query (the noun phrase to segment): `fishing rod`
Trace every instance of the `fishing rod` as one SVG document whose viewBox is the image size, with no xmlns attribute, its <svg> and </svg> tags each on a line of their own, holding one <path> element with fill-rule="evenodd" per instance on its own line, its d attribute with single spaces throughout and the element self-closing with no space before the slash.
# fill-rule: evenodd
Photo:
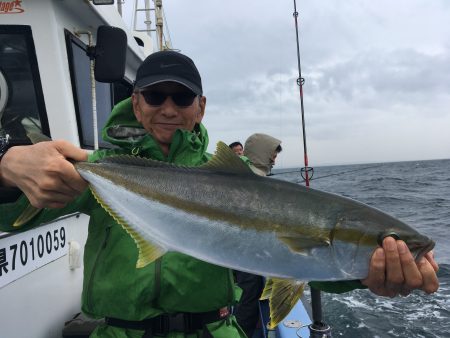
<svg viewBox="0 0 450 338">
<path fill-rule="evenodd" d="M 313 169 L 309 167 L 308 160 L 306 140 L 306 132 L 304 112 L 303 93 L 303 86 L 305 81 L 301 73 L 300 50 L 299 42 L 298 13 L 296 4 L 296 0 L 294 0 L 294 13 L 293 13 L 295 24 L 297 51 L 297 59 L 299 76 L 297 80 L 297 85 L 299 86 L 299 90 L 301 110 L 303 139 L 304 157 L 304 166 L 302 169 L 302 177 L 304 178 L 306 187 L 309 187 L 309 173 L 312 177 Z M 311 287 L 311 298 L 313 323 L 309 326 L 310 338 L 322 338 L 331 337 L 331 330 L 330 326 L 324 323 L 322 319 L 321 298 L 320 290 Z"/>
<path fill-rule="evenodd" d="M 302 127 L 303 142 L 304 154 L 304 168 L 302 168 L 305 175 L 305 183 L 308 188 L 309 184 L 309 172 L 313 169 L 308 166 L 307 144 L 306 141 L 306 132 L 304 112 L 303 93 L 303 85 L 305 81 L 301 74 L 301 69 L 299 39 L 298 18 L 298 14 L 296 4 L 296 0 L 294 0 L 294 11 L 293 15 L 295 20 L 296 37 L 297 51 L 297 59 L 299 76 L 297 79 L 297 84 L 299 87 L 300 105 L 301 109 Z"/>
</svg>

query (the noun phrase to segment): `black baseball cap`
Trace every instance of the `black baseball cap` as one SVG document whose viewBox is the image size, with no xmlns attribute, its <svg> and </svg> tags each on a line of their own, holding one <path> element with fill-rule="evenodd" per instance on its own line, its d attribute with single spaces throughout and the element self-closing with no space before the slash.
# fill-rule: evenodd
<svg viewBox="0 0 450 338">
<path fill-rule="evenodd" d="M 160 51 L 151 54 L 145 59 L 138 69 L 134 86 L 139 89 L 166 81 L 179 83 L 188 88 L 198 95 L 202 95 L 202 86 L 200 74 L 193 61 L 187 56 L 175 51 Z"/>
</svg>

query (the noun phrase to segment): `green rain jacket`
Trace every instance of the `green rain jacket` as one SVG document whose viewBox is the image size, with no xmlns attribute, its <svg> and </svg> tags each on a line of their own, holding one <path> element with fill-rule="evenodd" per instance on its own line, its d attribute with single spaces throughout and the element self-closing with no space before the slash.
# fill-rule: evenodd
<svg viewBox="0 0 450 338">
<path fill-rule="evenodd" d="M 88 188 L 81 196 L 64 208 L 60 209 L 45 209 L 20 230 L 25 230 L 74 212 L 80 212 L 90 215 L 89 231 L 84 250 L 84 277 L 82 297 L 82 311 L 91 317 L 96 318 L 110 317 L 136 321 L 154 317 L 164 313 L 191 312 L 205 312 L 212 311 L 234 304 L 239 297 L 239 289 L 235 288 L 231 270 L 204 262 L 183 254 L 171 252 L 166 254 L 153 263 L 141 269 L 136 269 L 138 250 L 133 240 L 120 225 L 113 220 L 96 201 Z M 155 140 L 146 132 L 135 118 L 132 109 L 131 99 L 126 99 L 115 106 L 107 123 L 103 130 L 103 139 L 119 147 L 117 148 L 97 151 L 89 156 L 89 161 L 95 161 L 101 158 L 118 154 L 131 154 L 184 165 L 193 166 L 205 163 L 210 157 L 206 152 L 208 141 L 207 130 L 201 125 L 197 125 L 193 132 L 176 130 L 167 158 L 163 153 Z M 11 226 L 28 204 L 26 197 L 22 195 L 17 202 L 0 205 L 0 231 L 18 231 Z M 244 338 L 245 336 L 232 315 L 229 319 L 212 323 L 207 326 L 213 338 Z M 95 330 L 91 337 L 140 338 L 144 332 L 139 330 L 125 329 L 104 325 Z M 361 284 L 349 283 L 318 283 L 317 286 L 330 292 L 342 292 L 357 288 Z M 182 333 L 171 333 L 168 338 L 185 337 Z M 186 337 L 193 338 L 198 336 L 194 334 Z"/>
<path fill-rule="evenodd" d="M 25 230 L 64 215 L 78 211 L 90 215 L 89 231 L 84 253 L 84 278 L 82 298 L 82 311 L 93 318 L 110 317 L 136 321 L 157 316 L 163 313 L 192 312 L 206 312 L 233 305 L 237 297 L 232 274 L 229 269 L 213 265 L 179 253 L 168 253 L 153 263 L 141 269 L 136 269 L 138 250 L 133 240 L 120 225 L 113 220 L 96 201 L 88 188 L 80 197 L 63 209 L 45 209 L 21 230 Z M 103 131 L 103 139 L 120 147 L 113 149 L 96 151 L 88 157 L 90 161 L 117 154 L 131 154 L 184 165 L 193 166 L 205 163 L 210 157 L 207 153 L 208 137 L 206 129 L 198 124 L 193 132 L 177 130 L 174 136 L 169 155 L 165 156 L 156 142 L 142 127 L 136 120 L 132 111 L 131 98 L 119 103 L 114 109 Z M 214 338 L 244 338 L 245 336 L 233 317 L 228 319 L 208 324 L 208 329 Z M 2 217 L 0 229 L 4 231 L 12 231 L 11 225 L 29 203 L 23 195 L 15 204 L 5 204 L 0 206 Z M 144 331 L 125 329 L 102 325 L 90 337 L 142 337 Z M 184 337 L 183 334 L 172 333 L 168 337 Z"/>
</svg>

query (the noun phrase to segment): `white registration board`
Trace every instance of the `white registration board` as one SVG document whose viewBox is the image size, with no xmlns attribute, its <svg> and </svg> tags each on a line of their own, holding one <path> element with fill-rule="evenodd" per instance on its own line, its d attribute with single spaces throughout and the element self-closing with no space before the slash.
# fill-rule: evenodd
<svg viewBox="0 0 450 338">
<path fill-rule="evenodd" d="M 0 239 L 0 288 L 63 256 L 67 254 L 69 245 L 66 235 L 66 229 L 63 221 L 58 221 L 40 227 L 16 234 Z"/>
</svg>

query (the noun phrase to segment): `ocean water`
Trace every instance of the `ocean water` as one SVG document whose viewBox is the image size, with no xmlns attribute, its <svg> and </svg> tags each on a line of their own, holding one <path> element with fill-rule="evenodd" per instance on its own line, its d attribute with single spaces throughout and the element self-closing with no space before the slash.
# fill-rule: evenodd
<svg viewBox="0 0 450 338">
<path fill-rule="evenodd" d="M 407 338 L 440 337 L 450 337 L 450 160 L 435 160 L 374 164 L 316 167 L 310 187 L 343 195 L 360 201 L 380 209 L 404 221 L 435 240 L 435 258 L 441 267 L 438 273 L 440 287 L 437 293 L 430 295 L 417 291 L 406 297 L 397 297 L 393 299 L 376 296 L 366 290 L 356 290 L 342 295 L 322 294 L 323 319 L 332 329 L 333 337 L 353 337 L 357 338 L 380 337 L 403 337 Z M 279 173 L 275 172 L 275 178 L 304 184 L 299 172 Z"/>
</svg>

